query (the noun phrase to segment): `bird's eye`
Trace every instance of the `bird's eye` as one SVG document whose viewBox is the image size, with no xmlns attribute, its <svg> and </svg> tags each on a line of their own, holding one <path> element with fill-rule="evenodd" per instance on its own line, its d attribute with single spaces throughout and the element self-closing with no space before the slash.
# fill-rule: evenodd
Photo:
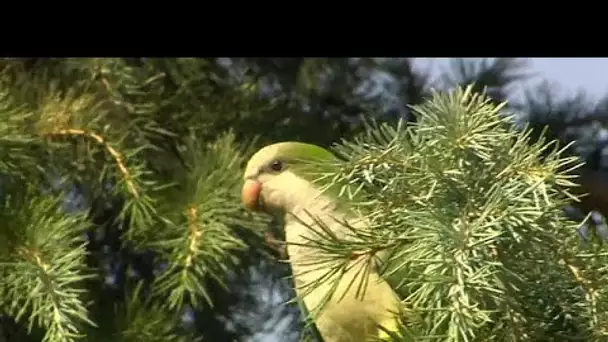
<svg viewBox="0 0 608 342">
<path fill-rule="evenodd" d="M 274 160 L 269 166 L 272 171 L 279 172 L 283 170 L 283 163 L 279 160 Z"/>
</svg>

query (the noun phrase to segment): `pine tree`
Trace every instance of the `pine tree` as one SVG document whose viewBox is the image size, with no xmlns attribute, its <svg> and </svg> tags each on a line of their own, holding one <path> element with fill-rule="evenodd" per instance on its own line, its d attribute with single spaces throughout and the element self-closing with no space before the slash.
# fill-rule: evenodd
<svg viewBox="0 0 608 342">
<path fill-rule="evenodd" d="M 322 258 L 319 262 L 340 261 L 331 272 L 337 272 L 357 255 L 362 265 L 372 265 L 378 253 L 389 252 L 384 274 L 401 294 L 406 309 L 402 334 L 409 341 L 559 341 L 570 340 L 601 341 L 606 339 L 606 294 L 601 285 L 606 282 L 606 254 L 582 248 L 576 230 L 580 222 L 569 220 L 562 212 L 564 206 L 579 199 L 569 190 L 578 186 L 571 171 L 580 167 L 580 159 L 568 155 L 541 135 L 533 142 L 530 129 L 518 130 L 511 113 L 501 113 L 504 106 L 495 104 L 469 87 L 445 94 L 437 94 L 421 105 L 412 107 L 418 118 L 416 125 L 383 125 L 372 127 L 361 137 L 342 144 L 335 149 L 346 160 L 333 171 L 318 175 L 322 188 L 339 186 L 341 194 L 367 216 L 371 226 L 367 229 L 352 229 L 348 237 L 342 239 L 318 229 L 319 239 L 312 244 Z"/>
<path fill-rule="evenodd" d="M 260 292 L 286 301 L 292 294 L 288 267 L 273 260 L 275 253 L 262 236 L 269 229 L 279 233 L 276 223 L 241 211 L 238 199 L 241 165 L 252 150 L 272 141 L 300 140 L 328 147 L 344 138 L 350 141 L 367 133 L 364 117 L 372 117 L 390 127 L 405 127 L 404 120 L 416 122 L 422 117 L 408 105 L 426 105 L 431 86 L 446 91 L 459 85 L 475 83 L 475 93 L 487 88 L 495 106 L 506 98 L 508 86 L 520 77 L 523 69 L 518 60 L 502 59 L 477 64 L 459 60 L 444 85 L 432 84 L 427 74 L 415 69 L 410 59 L 349 58 L 331 59 L 293 58 L 154 59 L 128 58 L 120 59 L 5 59 L 0 61 L 0 109 L 2 197 L 4 219 L 0 225 L 1 300 L 0 341 L 73 341 L 86 334 L 85 340 L 141 341 L 245 340 L 287 322 L 285 341 L 296 341 L 302 327 L 298 307 L 260 301 Z M 537 105 L 532 101 L 524 106 L 535 129 L 530 137 L 530 147 L 548 122 L 551 134 L 567 143 L 562 134 L 567 127 L 601 122 L 602 107 L 580 109 L 594 114 L 587 122 L 566 122 L 550 112 L 573 113 L 583 100 L 563 104 Z M 580 268 L 591 282 L 602 278 L 602 262 L 593 258 L 594 269 Z M 589 315 L 575 315 L 577 335 L 595 330 L 580 327 Z M 361 148 L 385 148 L 380 140 Z M 552 329 L 560 330 L 565 325 L 552 322 Z M 540 312 L 528 314 L 540 323 Z M 597 200 L 583 210 L 597 209 Z M 587 157 L 590 166 L 598 152 Z M 560 292 L 558 298 L 575 298 Z M 546 210 L 557 210 L 557 203 Z"/>
<path fill-rule="evenodd" d="M 0 167 L 3 175 L 1 240 L 3 314 L 17 323 L 3 329 L 11 340 L 23 340 L 26 326 L 33 339 L 43 336 L 43 341 L 74 341 L 83 334 L 92 340 L 117 339 L 127 341 L 189 341 L 194 331 L 180 323 L 186 308 L 209 309 L 213 303 L 208 289 L 219 286 L 238 259 L 233 255 L 249 246 L 234 232 L 239 227 L 256 235 L 264 225 L 241 210 L 238 202 L 239 170 L 244 157 L 232 131 L 217 132 L 231 116 L 263 113 L 268 103 L 259 103 L 250 88 L 227 86 L 221 94 L 212 74 L 222 71 L 209 61 L 190 59 L 148 61 L 144 66 L 133 66 L 123 59 L 80 59 L 76 60 L 41 60 L 32 65 L 20 60 L 4 61 L 0 82 L 3 147 L 4 155 Z"/>
</svg>

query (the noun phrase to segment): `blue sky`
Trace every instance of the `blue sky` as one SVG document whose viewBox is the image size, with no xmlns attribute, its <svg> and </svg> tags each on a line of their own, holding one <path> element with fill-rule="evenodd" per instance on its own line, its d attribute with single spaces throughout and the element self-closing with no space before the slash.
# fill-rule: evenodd
<svg viewBox="0 0 608 342">
<path fill-rule="evenodd" d="M 579 90 L 583 90 L 592 98 L 597 99 L 605 94 L 608 94 L 608 58 L 525 58 L 529 63 L 528 69 L 537 75 L 530 79 L 523 84 L 524 87 L 532 86 L 544 80 L 547 80 L 558 87 L 560 94 L 566 95 L 571 94 Z M 418 65 L 423 68 L 428 67 L 435 73 L 448 66 L 450 58 L 417 58 Z"/>
<path fill-rule="evenodd" d="M 575 91 L 580 88 L 584 90 L 596 98 L 608 93 L 608 58 L 530 58 L 532 70 L 539 72 L 541 76 L 553 81 L 566 91 Z"/>
</svg>

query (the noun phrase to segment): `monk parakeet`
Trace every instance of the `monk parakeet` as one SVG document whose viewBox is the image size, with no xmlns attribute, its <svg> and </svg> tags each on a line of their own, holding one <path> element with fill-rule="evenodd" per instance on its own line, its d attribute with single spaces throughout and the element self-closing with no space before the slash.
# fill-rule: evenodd
<svg viewBox="0 0 608 342">
<path fill-rule="evenodd" d="M 388 283 L 373 269 L 367 272 L 361 272 L 361 267 L 365 267 L 363 262 L 350 261 L 352 268 L 341 274 L 339 283 L 322 278 L 327 275 L 331 265 L 324 266 L 313 262 L 323 255 L 322 250 L 304 246 L 311 239 L 319 239 L 311 227 L 318 227 L 320 222 L 337 237 L 346 236 L 348 229 L 340 221 L 344 220 L 354 229 L 363 227 L 365 221 L 350 212 L 342 205 L 338 205 L 337 194 L 324 191 L 314 181 L 314 169 L 323 163 L 338 160 L 331 152 L 318 146 L 296 142 L 283 142 L 264 147 L 252 156 L 246 167 L 242 192 L 242 203 L 248 210 L 264 212 L 281 219 L 284 225 L 287 254 L 291 265 L 297 294 L 302 300 L 308 312 L 322 308 L 314 317 L 314 324 L 325 342 L 360 342 L 387 338 L 384 329 L 397 332 L 397 316 L 400 311 L 400 300 Z M 365 288 L 361 295 L 359 284 L 365 284 Z M 334 293 L 330 300 L 326 300 L 328 293 Z M 316 283 L 311 293 L 310 283 Z M 361 276 L 369 277 L 362 282 Z"/>
</svg>

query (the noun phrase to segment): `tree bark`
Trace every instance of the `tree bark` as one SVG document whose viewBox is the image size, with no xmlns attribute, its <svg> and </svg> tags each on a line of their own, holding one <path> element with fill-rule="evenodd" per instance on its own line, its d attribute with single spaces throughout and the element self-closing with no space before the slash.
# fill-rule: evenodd
<svg viewBox="0 0 608 342">
<path fill-rule="evenodd" d="M 581 201 L 577 203 L 573 203 L 573 205 L 581 210 L 585 213 L 595 210 L 608 218 L 608 172 L 589 169 L 584 167 L 580 169 L 577 181 L 580 186 L 573 192 L 577 195 L 581 196 Z"/>
</svg>

